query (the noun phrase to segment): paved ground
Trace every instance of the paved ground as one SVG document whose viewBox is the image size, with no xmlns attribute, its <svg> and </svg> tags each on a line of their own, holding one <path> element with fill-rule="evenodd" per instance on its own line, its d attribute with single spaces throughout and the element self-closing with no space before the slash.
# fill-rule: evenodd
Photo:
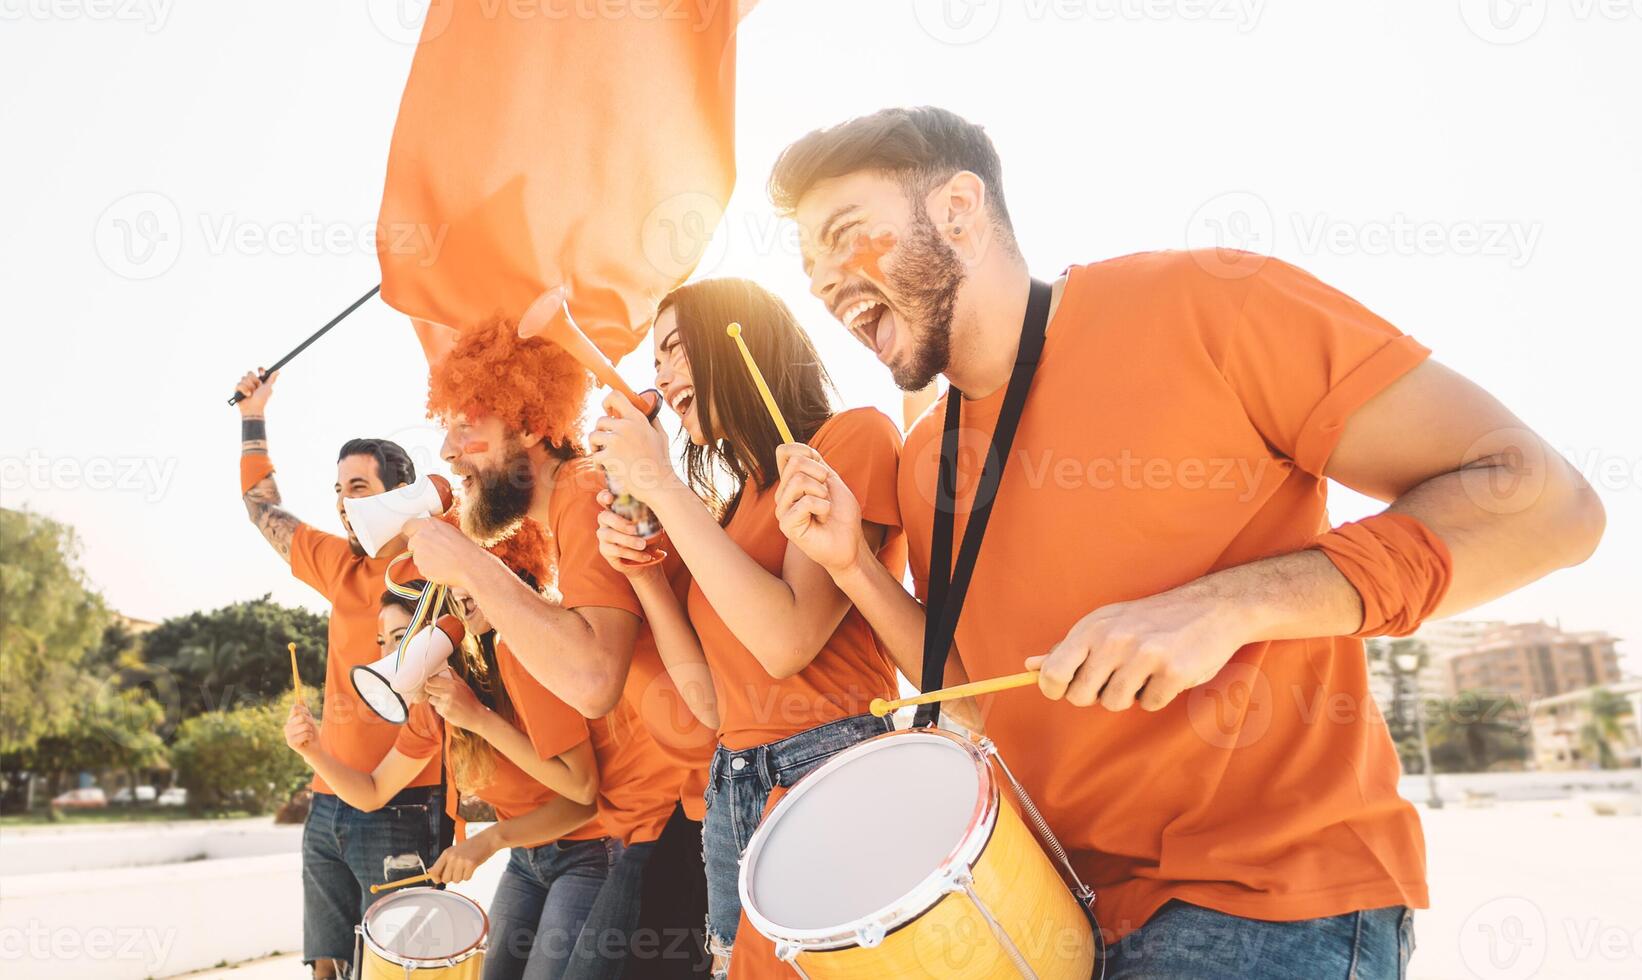
<svg viewBox="0 0 1642 980">
<path fill-rule="evenodd" d="M 1433 908 L 1416 915 L 1417 949 L 1410 975 L 1418 980 L 1529 980 L 1589 980 L 1642 977 L 1642 816 L 1595 816 L 1583 801 L 1504 803 L 1484 808 L 1456 806 L 1421 813 L 1426 825 Z M 191 975 L 192 980 L 297 980 L 305 974 L 297 956 L 288 955 Z M 497 868 L 486 868 L 469 892 L 487 902 Z"/>
</svg>

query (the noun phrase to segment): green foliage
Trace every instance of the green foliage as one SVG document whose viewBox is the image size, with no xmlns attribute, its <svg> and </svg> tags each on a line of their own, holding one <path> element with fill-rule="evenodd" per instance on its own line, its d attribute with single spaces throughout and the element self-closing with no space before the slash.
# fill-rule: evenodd
<svg viewBox="0 0 1642 980">
<path fill-rule="evenodd" d="M 0 509 L 0 754 L 8 755 L 29 750 L 42 738 L 62 731 L 76 716 L 81 661 L 86 651 L 98 642 L 108 618 L 101 597 L 89 589 L 77 563 L 78 541 L 71 528 L 32 512 Z"/>
<path fill-rule="evenodd" d="M 269 813 L 309 779 L 309 771 L 303 759 L 285 745 L 283 731 L 289 705 L 276 701 L 270 704 L 245 707 L 230 711 L 212 711 L 189 719 L 180 726 L 172 751 L 173 764 L 189 794 L 190 808 L 197 810 L 246 809 L 254 813 Z"/>
<path fill-rule="evenodd" d="M 1621 719 L 1631 711 L 1627 699 L 1604 687 L 1599 687 L 1592 691 L 1586 708 L 1590 719 L 1581 727 L 1579 734 L 1581 745 L 1586 755 L 1596 761 L 1599 768 L 1606 769 L 1618 768 L 1619 762 L 1614 746 L 1622 741 Z"/>
<path fill-rule="evenodd" d="M 1462 692 L 1459 696 L 1436 704 L 1428 720 L 1428 734 L 1434 768 L 1439 772 L 1485 772 L 1501 763 L 1520 762 L 1530 755 L 1530 743 L 1525 705 L 1510 696 L 1477 692 Z"/>
<path fill-rule="evenodd" d="M 74 772 L 109 768 L 127 770 L 156 768 L 166 764 L 167 752 L 159 731 L 165 716 L 162 707 L 141 689 L 126 689 L 82 675 L 75 678 L 72 713 L 61 730 L 38 740 L 34 746 L 7 760 L 6 768 L 45 772 Z"/>
<path fill-rule="evenodd" d="M 169 619 L 141 638 L 144 668 L 159 677 L 155 685 L 168 687 L 163 699 L 175 699 L 180 717 L 187 718 L 208 711 L 228 710 L 282 696 L 290 692 L 291 680 L 287 642 L 297 642 L 299 666 L 305 686 L 318 687 L 323 681 L 327 639 L 327 618 L 300 608 L 281 606 L 267 596 L 240 602 L 210 611 Z"/>
</svg>

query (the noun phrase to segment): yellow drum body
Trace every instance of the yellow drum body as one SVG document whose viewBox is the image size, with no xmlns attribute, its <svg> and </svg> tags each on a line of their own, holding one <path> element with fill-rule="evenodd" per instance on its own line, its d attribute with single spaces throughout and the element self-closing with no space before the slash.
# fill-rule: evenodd
<svg viewBox="0 0 1642 980">
<path fill-rule="evenodd" d="M 800 782 L 772 811 L 752 839 L 741 867 L 741 897 L 749 922 L 776 945 L 778 953 L 813 980 L 898 977 L 981 978 L 1023 976 L 1085 980 L 1093 974 L 1096 952 L 1091 920 L 1015 808 L 1001 803 L 999 783 L 987 752 L 965 738 L 942 731 L 912 730 L 879 736 L 843 752 Z"/>
<path fill-rule="evenodd" d="M 360 929 L 362 949 L 358 977 L 362 980 L 481 980 L 489 920 L 480 905 L 455 892 L 413 887 L 387 895 L 369 906 Z"/>
</svg>

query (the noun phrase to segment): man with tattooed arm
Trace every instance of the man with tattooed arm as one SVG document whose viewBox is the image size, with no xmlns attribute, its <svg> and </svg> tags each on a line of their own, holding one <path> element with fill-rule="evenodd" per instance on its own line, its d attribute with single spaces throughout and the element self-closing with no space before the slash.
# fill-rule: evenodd
<svg viewBox="0 0 1642 980">
<path fill-rule="evenodd" d="M 378 610 L 387 564 L 405 548 L 401 540 L 390 542 L 376 559 L 366 556 L 341 508 L 344 498 L 371 496 L 414 481 L 414 466 L 403 448 L 387 439 L 357 438 L 343 443 L 337 460 L 336 503 L 346 537 L 323 532 L 283 510 L 268 449 L 265 411 L 278 374 L 246 373 L 236 388 L 246 397 L 237 404 L 242 418 L 241 490 L 249 518 L 297 577 L 320 593 L 331 605 L 320 743 L 349 768 L 371 772 L 393 745 L 399 729 L 377 717 L 360 702 L 348 677 L 352 667 L 378 660 Z M 304 958 L 317 978 L 345 975 L 354 945 L 354 930 L 371 898 L 369 885 L 420 872 L 422 864 L 432 865 L 439 850 L 443 797 L 440 754 L 435 754 L 421 773 L 387 805 L 373 812 L 358 811 L 342 801 L 316 776 L 312 806 L 303 832 Z"/>
</svg>

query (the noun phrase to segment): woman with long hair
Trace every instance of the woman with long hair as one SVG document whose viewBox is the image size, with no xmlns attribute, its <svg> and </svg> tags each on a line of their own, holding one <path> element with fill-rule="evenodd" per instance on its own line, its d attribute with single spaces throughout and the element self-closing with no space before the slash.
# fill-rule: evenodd
<svg viewBox="0 0 1642 980">
<path fill-rule="evenodd" d="M 542 980 L 562 976 L 571 950 L 612 863 L 610 840 L 595 817 L 599 778 L 589 727 L 580 714 L 536 683 L 518 663 L 469 596 L 457 595 L 467 633 L 449 668 L 426 682 L 426 700 L 413 704 L 395 745 L 371 773 L 351 769 L 325 751 L 318 741 L 316 726 L 305 705 L 294 705 L 286 726 L 286 740 L 347 803 L 366 812 L 392 805 L 392 799 L 442 747 L 455 796 L 473 794 L 493 806 L 498 820 L 483 832 L 448 847 L 428 870 L 435 883 L 462 882 L 499 849 L 511 848 L 509 860 L 490 907 L 491 938 L 484 965 L 484 980 Z M 528 521 L 491 550 L 534 589 L 548 573 L 547 540 L 538 526 Z M 379 629 L 385 651 L 394 633 L 404 632 L 390 592 Z"/>
<path fill-rule="evenodd" d="M 682 476 L 672 465 L 664 431 L 615 395 L 590 436 L 595 459 L 619 476 L 625 490 L 653 510 L 693 579 L 682 606 L 656 564 L 640 565 L 652 544 L 637 535 L 634 524 L 609 510 L 599 517 L 602 553 L 631 578 L 663 658 L 694 713 L 718 732 L 719 745 L 710 768 L 703 836 L 708 879 L 710 946 L 720 971 L 726 969 L 740 919 L 737 864 L 774 790 L 791 785 L 842 748 L 889 730 L 890 723 L 866 713 L 872 699 L 896 694 L 895 670 L 863 619 L 826 572 L 789 543 L 776 521 L 777 451 L 783 442 L 725 325 L 735 321 L 795 438 L 811 446 L 837 471 L 861 504 L 868 543 L 895 575 L 906 561 L 894 488 L 901 440 L 896 424 L 874 408 L 833 411 L 830 380 L 808 337 L 780 299 L 750 281 L 726 278 L 696 282 L 677 289 L 661 303 L 653 333 L 657 386 L 689 439 L 682 452 Z"/>
</svg>

